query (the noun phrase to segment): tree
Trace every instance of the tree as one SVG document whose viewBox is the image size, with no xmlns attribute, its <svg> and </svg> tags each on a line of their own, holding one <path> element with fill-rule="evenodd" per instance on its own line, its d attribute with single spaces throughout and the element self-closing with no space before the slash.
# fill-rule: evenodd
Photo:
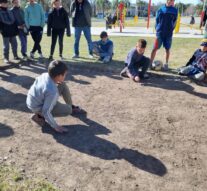
<svg viewBox="0 0 207 191">
<path fill-rule="evenodd" d="M 108 0 L 97 0 L 96 4 L 97 10 L 103 13 L 104 16 L 105 11 L 108 11 L 111 7 L 111 2 Z"/>
</svg>

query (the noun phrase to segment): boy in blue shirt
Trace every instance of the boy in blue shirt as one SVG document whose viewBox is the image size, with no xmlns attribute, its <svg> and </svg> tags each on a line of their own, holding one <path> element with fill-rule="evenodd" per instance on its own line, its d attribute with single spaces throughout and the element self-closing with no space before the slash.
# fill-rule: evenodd
<svg viewBox="0 0 207 191">
<path fill-rule="evenodd" d="M 150 59 L 144 56 L 144 54 L 147 44 L 146 40 L 142 39 L 140 39 L 140 41 L 139 39 L 135 48 L 134 48 L 129 52 L 125 61 L 125 68 L 121 71 L 120 75 L 123 77 L 128 77 L 134 81 L 135 82 L 140 82 L 140 78 L 141 79 L 147 78 L 145 74 L 150 64 Z"/>
<path fill-rule="evenodd" d="M 41 5 L 36 2 L 36 0 L 29 0 L 29 3 L 26 5 L 25 10 L 25 22 L 26 26 L 29 30 L 31 34 L 31 36 L 34 42 L 34 45 L 32 51 L 30 52 L 30 56 L 33 60 L 35 52 L 38 51 L 39 55 L 39 58 L 43 58 L 40 42 L 41 42 L 43 33 L 43 29 L 45 22 L 45 14 L 43 9 Z"/>
<path fill-rule="evenodd" d="M 156 55 L 156 51 L 163 45 L 166 51 L 166 62 L 163 67 L 164 67 L 165 70 L 168 70 L 168 63 L 170 55 L 170 50 L 172 42 L 173 31 L 176 25 L 177 16 L 178 12 L 176 8 L 174 6 L 174 0 L 167 0 L 166 4 L 160 8 L 157 12 L 156 17 L 156 26 L 155 24 L 156 32 L 156 38 L 155 40 L 153 49 L 151 53 L 151 65 Z"/>
<path fill-rule="evenodd" d="M 100 36 L 101 40 L 93 42 L 93 53 L 100 57 L 99 59 L 104 63 L 107 63 L 111 61 L 112 60 L 113 52 L 113 43 L 112 41 L 108 39 L 108 35 L 107 32 L 103 31 L 104 32 L 101 32 Z"/>
</svg>

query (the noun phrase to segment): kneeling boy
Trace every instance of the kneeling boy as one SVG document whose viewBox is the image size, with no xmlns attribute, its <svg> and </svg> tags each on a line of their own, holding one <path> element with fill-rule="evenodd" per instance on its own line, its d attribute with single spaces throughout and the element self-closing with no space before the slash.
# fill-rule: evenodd
<svg viewBox="0 0 207 191">
<path fill-rule="evenodd" d="M 138 82 L 141 80 L 139 79 L 143 79 L 145 78 L 145 74 L 150 64 L 150 59 L 144 56 L 144 54 L 146 47 L 147 43 L 146 40 L 142 39 L 140 39 L 140 41 L 139 39 L 135 48 L 134 48 L 129 52 L 125 61 L 125 68 L 122 70 L 120 75 L 123 77 L 128 77 L 132 79 L 133 81 Z"/>
<path fill-rule="evenodd" d="M 26 102 L 27 106 L 34 114 L 32 118 L 34 121 L 41 125 L 43 125 L 46 120 L 52 128 L 56 131 L 60 133 L 67 132 L 67 129 L 57 124 L 53 116 L 54 115 L 68 115 L 76 113 L 80 113 L 82 110 L 77 106 L 72 105 L 71 95 L 68 87 L 64 81 L 67 73 L 67 66 L 63 62 L 54 60 L 50 63 L 48 69 L 48 73 L 44 73 L 37 77 L 35 81 L 29 90 Z M 57 101 L 60 94 L 63 98 L 66 104 L 63 104 Z"/>
</svg>

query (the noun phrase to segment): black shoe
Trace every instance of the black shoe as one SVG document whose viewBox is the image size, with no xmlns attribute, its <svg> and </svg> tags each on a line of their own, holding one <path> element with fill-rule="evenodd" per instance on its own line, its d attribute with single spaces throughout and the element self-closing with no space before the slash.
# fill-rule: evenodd
<svg viewBox="0 0 207 191">
<path fill-rule="evenodd" d="M 49 57 L 49 60 L 53 60 L 53 56 L 51 54 Z"/>
<path fill-rule="evenodd" d="M 14 60 L 22 60 L 17 56 L 16 57 L 15 55 Z"/>
</svg>

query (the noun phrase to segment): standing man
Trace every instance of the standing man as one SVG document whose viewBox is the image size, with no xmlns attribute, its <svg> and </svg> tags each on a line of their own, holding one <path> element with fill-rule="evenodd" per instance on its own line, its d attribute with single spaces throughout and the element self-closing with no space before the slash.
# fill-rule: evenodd
<svg viewBox="0 0 207 191">
<path fill-rule="evenodd" d="M 176 25 L 176 23 L 178 12 L 176 8 L 174 6 L 174 1 L 176 0 L 167 0 L 165 5 L 160 8 L 157 12 L 156 17 L 156 26 L 155 24 L 156 32 L 156 38 L 155 40 L 153 49 L 151 53 L 151 65 L 156 55 L 156 51 L 162 46 L 162 43 L 166 51 L 166 62 L 163 67 L 164 67 L 164 70 L 168 70 L 168 63 L 170 55 L 170 50 L 172 42 L 173 31 Z"/>
<path fill-rule="evenodd" d="M 72 25 L 74 28 L 75 41 L 74 46 L 74 56 L 71 58 L 78 58 L 79 56 L 79 43 L 82 31 L 84 31 L 83 32 L 88 44 L 89 58 L 93 58 L 92 49 L 91 30 L 91 23 L 92 9 L 90 3 L 89 4 L 88 0 L 74 0 L 71 5 L 70 11 L 72 16 Z"/>
<path fill-rule="evenodd" d="M 27 59 L 27 37 L 28 33 L 27 29 L 25 25 L 24 15 L 24 11 L 20 6 L 21 3 L 20 0 L 12 0 L 12 3 L 13 7 L 11 9 L 13 13 L 16 20 L 17 26 L 18 26 L 18 30 L 19 34 L 18 34 L 20 42 L 21 42 L 21 51 L 23 58 L 23 59 Z"/>
<path fill-rule="evenodd" d="M 29 0 L 29 2 L 25 8 L 25 23 L 31 34 L 34 44 L 32 51 L 30 53 L 30 57 L 33 58 L 34 58 L 34 54 L 37 50 L 41 59 L 43 57 L 40 44 L 42 38 L 44 23 L 45 25 L 45 17 L 43 9 L 41 5 L 39 4 L 34 0 Z"/>
</svg>

